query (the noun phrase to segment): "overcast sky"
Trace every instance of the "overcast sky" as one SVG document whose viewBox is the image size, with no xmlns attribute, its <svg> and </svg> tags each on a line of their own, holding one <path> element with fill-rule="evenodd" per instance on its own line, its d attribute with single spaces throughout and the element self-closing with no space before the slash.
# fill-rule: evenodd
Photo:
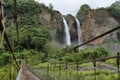
<svg viewBox="0 0 120 80">
<path fill-rule="evenodd" d="M 104 7 L 108 7 L 113 3 L 116 1 L 120 1 L 118 0 L 35 0 L 38 1 L 41 3 L 43 3 L 48 6 L 50 3 L 54 6 L 54 10 L 57 10 L 61 12 L 61 14 L 66 15 L 66 14 L 70 14 L 75 15 L 80 8 L 80 6 L 84 4 L 88 4 L 90 7 L 95 9 L 96 8 Z"/>
</svg>

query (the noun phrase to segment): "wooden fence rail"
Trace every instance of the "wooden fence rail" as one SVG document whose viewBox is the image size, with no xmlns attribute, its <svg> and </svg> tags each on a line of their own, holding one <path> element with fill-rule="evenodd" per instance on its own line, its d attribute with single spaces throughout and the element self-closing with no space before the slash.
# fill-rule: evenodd
<svg viewBox="0 0 120 80">
<path fill-rule="evenodd" d="M 56 62 L 50 63 L 46 66 L 42 66 L 39 68 L 31 68 L 33 71 L 33 69 L 36 70 L 41 70 L 46 71 L 46 74 L 43 75 L 46 75 L 47 79 L 43 79 L 46 80 L 64 80 L 62 76 L 65 76 L 66 79 L 65 80 L 68 80 L 69 80 L 69 77 L 68 76 L 70 75 L 69 70 L 71 70 L 73 69 L 69 67 L 73 65 L 74 65 L 74 72 L 76 72 L 76 75 L 74 75 L 75 79 L 73 80 L 80 80 L 80 74 L 79 76 L 80 68 L 80 64 L 92 62 L 93 66 L 93 71 L 94 71 L 93 75 L 94 73 L 93 77 L 94 75 L 94 80 L 100 80 L 98 79 L 97 78 L 97 64 L 95 64 L 99 61 L 107 60 L 112 59 L 116 59 L 116 64 L 115 62 L 116 66 L 116 71 L 118 75 L 118 80 L 120 80 L 120 70 L 119 72 L 120 68 L 119 70 L 120 58 L 120 53 L 116 53 L 118 54 L 115 56 L 107 57 L 99 59 L 95 59 L 95 58 L 92 60 L 85 61 L 81 62 L 72 63 L 66 62 Z M 53 77 L 51 77 L 51 76 L 52 73 L 52 76 L 55 76 Z M 57 71 L 60 73 L 56 73 Z M 57 74 L 58 74 L 60 75 L 58 76 Z M 39 77 L 41 77 L 40 75 Z"/>
</svg>

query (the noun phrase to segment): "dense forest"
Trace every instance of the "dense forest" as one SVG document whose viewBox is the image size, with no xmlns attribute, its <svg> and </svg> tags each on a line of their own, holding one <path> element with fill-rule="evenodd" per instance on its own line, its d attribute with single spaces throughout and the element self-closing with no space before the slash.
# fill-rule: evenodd
<svg viewBox="0 0 120 80">
<path fill-rule="evenodd" d="M 76 50 L 70 53 L 64 54 L 62 54 L 62 52 L 72 47 L 68 46 L 61 48 L 58 49 L 52 45 L 56 43 L 54 41 L 53 43 L 52 37 L 49 32 L 49 30 L 39 19 L 39 14 L 42 8 L 43 9 L 47 9 L 53 16 L 55 11 L 54 9 L 54 5 L 53 7 L 51 3 L 49 6 L 44 5 L 43 3 L 39 3 L 33 0 L 17 0 L 17 11 L 18 15 L 17 22 L 18 20 L 19 37 L 17 37 L 16 31 L 16 27 L 14 23 L 14 9 L 13 0 L 4 0 L 5 6 L 4 6 L 6 21 L 6 32 L 8 36 L 10 42 L 13 47 L 15 56 L 16 56 L 18 62 L 20 62 L 20 57 L 23 56 L 24 56 L 30 67 L 31 66 L 36 66 L 40 64 L 41 63 L 53 61 L 59 61 L 72 62 L 76 62 L 88 60 L 92 60 L 94 57 L 98 58 L 102 58 L 111 55 L 111 52 L 108 51 L 102 47 L 97 47 L 96 49 L 92 49 L 92 50 L 88 48 L 82 51 L 80 51 Z M 0 52 L 0 74 L 2 75 L 1 77 L 0 75 L 0 80 L 8 80 L 6 79 L 9 75 L 3 78 L 2 76 L 4 76 L 5 74 L 4 70 L 5 70 L 4 66 L 8 67 L 9 65 L 9 58 L 11 58 L 8 47 L 5 41 Z M 114 3 L 109 7 L 107 8 L 99 8 L 102 9 L 109 11 L 110 15 L 114 17 L 119 23 L 120 21 L 120 1 L 118 1 Z M 86 5 L 82 5 L 80 9 L 76 15 L 84 15 L 88 13 L 90 11 L 94 10 L 89 7 L 89 5 L 85 4 Z M 118 31 L 117 34 L 118 35 L 117 37 L 120 42 L 120 31 Z M 111 59 L 110 64 L 112 61 Z M 120 44 L 119 42 L 118 44 Z M 12 64 L 14 64 L 13 62 Z M 31 62 L 33 63 L 30 63 Z"/>
</svg>

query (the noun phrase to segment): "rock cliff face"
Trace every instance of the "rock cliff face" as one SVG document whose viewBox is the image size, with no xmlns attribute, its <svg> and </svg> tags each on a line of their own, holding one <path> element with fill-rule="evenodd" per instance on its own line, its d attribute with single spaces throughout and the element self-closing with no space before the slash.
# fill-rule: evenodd
<svg viewBox="0 0 120 80">
<path fill-rule="evenodd" d="M 48 10 L 44 9 L 41 9 L 39 15 L 39 19 L 40 21 L 43 25 L 48 27 L 49 28 L 50 27 L 49 23 L 50 25 L 51 19 L 51 14 Z"/>
<path fill-rule="evenodd" d="M 102 33 L 107 31 L 119 25 L 119 24 L 116 19 L 115 19 L 112 17 L 111 16 L 107 10 L 103 10 L 100 9 L 96 10 L 92 10 L 87 13 L 88 14 L 81 15 L 77 15 L 77 17 L 79 20 L 81 24 L 82 33 L 83 39 L 83 41 L 86 41 L 99 35 Z M 42 24 L 47 27 L 53 39 L 59 42 L 64 44 L 65 42 L 65 33 L 63 24 L 63 20 L 62 17 L 63 17 L 60 12 L 56 11 L 52 12 L 52 13 L 47 10 L 44 9 L 40 11 L 39 18 Z M 65 18 L 68 24 L 70 32 L 71 38 L 72 43 L 75 44 L 79 41 L 76 40 L 78 40 L 77 29 L 77 24 L 75 19 L 72 15 L 68 14 Z M 103 41 L 110 39 L 117 39 L 116 32 L 113 33 L 102 38 L 100 38 L 90 43 L 93 44 L 99 44 L 103 43 Z"/>
<path fill-rule="evenodd" d="M 82 33 L 83 38 L 84 40 L 82 41 L 86 41 L 99 35 L 102 34 L 102 33 L 107 31 L 117 26 L 118 26 L 119 22 L 118 24 L 117 20 L 110 16 L 109 12 L 106 10 L 94 10 L 89 12 L 85 15 L 79 16 L 79 15 L 77 16 L 81 23 Z M 116 36 L 116 32 L 115 32 L 111 34 L 104 37 L 105 38 L 100 38 L 92 42 L 92 44 L 98 44 L 102 43 L 105 39 L 109 39 L 109 38 L 113 39 L 117 39 Z"/>
<path fill-rule="evenodd" d="M 75 20 L 75 17 L 70 14 L 69 13 L 66 17 L 67 24 L 68 24 L 71 38 L 71 40 L 73 44 L 78 42 L 77 39 L 78 41 L 77 36 L 78 38 L 77 28 L 77 24 Z"/>
<path fill-rule="evenodd" d="M 41 9 L 39 14 L 39 18 L 42 24 L 46 27 L 47 27 L 54 41 L 55 40 L 56 40 L 60 42 L 64 43 L 64 30 L 62 16 L 60 12 L 56 11 L 52 12 L 53 13 L 50 12 L 46 9 Z"/>
</svg>

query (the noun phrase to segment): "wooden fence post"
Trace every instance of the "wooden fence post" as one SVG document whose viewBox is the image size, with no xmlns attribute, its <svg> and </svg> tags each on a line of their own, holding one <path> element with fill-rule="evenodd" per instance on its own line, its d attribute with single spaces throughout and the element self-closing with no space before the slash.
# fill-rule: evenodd
<svg viewBox="0 0 120 80">
<path fill-rule="evenodd" d="M 65 66 L 66 72 L 66 80 L 68 80 L 68 69 L 67 71 L 68 67 L 68 64 L 66 62 Z"/>
<path fill-rule="evenodd" d="M 47 70 L 47 80 L 49 80 L 49 65 L 48 63 Z"/>
<path fill-rule="evenodd" d="M 61 62 L 59 65 L 60 76 L 60 80 L 62 80 L 61 69 Z"/>
<path fill-rule="evenodd" d="M 118 51 L 116 60 L 118 72 L 118 80 L 120 80 L 120 75 L 119 66 L 120 60 L 119 56 L 120 58 L 120 53 Z"/>
<path fill-rule="evenodd" d="M 10 69 L 9 76 L 9 80 L 12 80 L 11 68 L 12 68 L 11 65 L 12 67 L 11 62 L 11 58 L 9 56 L 9 66 L 10 64 L 9 71 Z"/>
<path fill-rule="evenodd" d="M 79 80 L 78 75 L 79 66 L 78 62 L 76 63 L 77 67 L 76 65 L 77 69 L 77 79 L 75 80 Z"/>
<path fill-rule="evenodd" d="M 94 79 L 96 80 L 96 64 L 95 55 L 93 60 L 94 72 Z"/>
</svg>

